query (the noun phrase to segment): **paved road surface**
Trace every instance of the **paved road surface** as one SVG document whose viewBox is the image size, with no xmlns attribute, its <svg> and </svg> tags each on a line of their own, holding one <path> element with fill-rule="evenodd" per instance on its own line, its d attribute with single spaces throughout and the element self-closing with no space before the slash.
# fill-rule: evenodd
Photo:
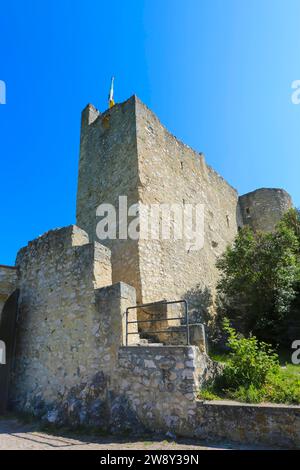
<svg viewBox="0 0 300 470">
<path fill-rule="evenodd" d="M 50 434 L 39 430 L 38 424 L 25 424 L 14 418 L 0 418 L 0 450 L 15 450 L 56 450 L 60 449 L 65 450 L 142 450 L 197 450 L 220 449 L 246 449 L 251 447 L 239 446 L 233 446 L 229 444 L 219 444 L 215 445 L 207 443 L 200 443 L 194 440 L 178 439 L 174 442 L 167 438 L 153 439 L 150 437 L 145 437 L 140 439 L 130 438 L 104 437 L 89 435 L 69 434 Z"/>
</svg>

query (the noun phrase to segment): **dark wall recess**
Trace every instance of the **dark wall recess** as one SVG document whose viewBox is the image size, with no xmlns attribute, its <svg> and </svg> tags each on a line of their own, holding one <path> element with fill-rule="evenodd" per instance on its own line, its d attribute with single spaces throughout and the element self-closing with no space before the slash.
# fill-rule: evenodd
<svg viewBox="0 0 300 470">
<path fill-rule="evenodd" d="M 6 364 L 0 364 L 0 415 L 6 412 L 8 407 L 9 387 L 12 369 L 13 365 L 16 330 L 17 309 L 19 292 L 16 290 L 7 300 L 3 308 L 0 323 L 0 340 L 5 343 L 6 351 Z"/>
</svg>

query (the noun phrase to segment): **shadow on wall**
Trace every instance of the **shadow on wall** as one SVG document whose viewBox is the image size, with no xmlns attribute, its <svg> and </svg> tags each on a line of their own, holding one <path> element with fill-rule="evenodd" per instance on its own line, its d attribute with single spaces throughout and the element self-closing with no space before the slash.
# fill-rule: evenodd
<svg viewBox="0 0 300 470">
<path fill-rule="evenodd" d="M 222 330 L 222 321 L 225 315 L 224 305 L 219 295 L 213 295 L 211 289 L 197 285 L 196 287 L 186 292 L 184 298 L 188 301 L 189 315 L 190 323 L 203 323 L 205 327 L 206 338 L 210 347 L 222 347 L 225 345 L 226 339 Z"/>
<path fill-rule="evenodd" d="M 189 311 L 189 318 L 191 323 L 203 323 L 207 326 L 211 318 L 211 311 L 213 307 L 213 299 L 211 291 L 208 287 L 202 288 L 198 285 L 185 293 L 184 298 L 188 301 Z"/>
<path fill-rule="evenodd" d="M 4 413 L 7 409 L 9 396 L 9 390 L 11 374 L 13 366 L 16 329 L 17 308 L 19 292 L 17 289 L 8 299 L 3 307 L 0 324 L 0 338 L 5 345 L 5 364 L 0 364 L 0 415 Z"/>
</svg>

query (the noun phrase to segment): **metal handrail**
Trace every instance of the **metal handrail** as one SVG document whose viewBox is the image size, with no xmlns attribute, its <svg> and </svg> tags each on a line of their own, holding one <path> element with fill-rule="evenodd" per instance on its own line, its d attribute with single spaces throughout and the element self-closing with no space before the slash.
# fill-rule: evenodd
<svg viewBox="0 0 300 470">
<path fill-rule="evenodd" d="M 185 314 L 185 325 L 180 325 L 179 328 L 186 328 L 186 344 L 189 346 L 190 342 L 189 319 L 188 304 L 185 299 L 180 299 L 182 300 L 168 301 L 164 300 L 159 302 L 155 302 L 144 304 L 140 304 L 126 308 L 126 346 L 128 346 L 128 336 L 134 334 L 139 334 L 139 331 L 133 332 L 128 332 L 128 325 L 130 324 L 151 323 L 173 320 L 182 320 L 182 316 L 168 318 L 164 319 L 158 318 L 160 319 L 139 320 L 129 321 L 128 318 L 129 310 L 148 307 L 161 304 L 166 305 L 180 303 L 184 304 Z M 145 331 L 145 333 L 151 334 L 158 333 L 175 333 L 170 329 L 164 329 L 162 330 Z M 148 314 L 150 312 L 144 312 Z"/>
</svg>

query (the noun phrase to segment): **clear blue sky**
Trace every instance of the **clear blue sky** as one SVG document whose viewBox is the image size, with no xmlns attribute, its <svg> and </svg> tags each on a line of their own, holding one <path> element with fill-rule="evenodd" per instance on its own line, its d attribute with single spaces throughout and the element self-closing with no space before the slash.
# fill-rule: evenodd
<svg viewBox="0 0 300 470">
<path fill-rule="evenodd" d="M 0 38 L 1 50 L 0 77 L 7 84 L 7 105 L 0 105 L 1 205 L 0 264 L 13 264 L 17 250 L 31 240 L 49 229 L 74 223 L 78 160 L 80 112 L 89 101 L 101 110 L 105 109 L 111 74 L 116 75 L 115 90 L 116 101 L 124 101 L 135 92 L 155 112 L 172 133 L 197 150 L 205 153 L 207 161 L 242 194 L 258 187 L 283 187 L 290 192 L 296 205 L 300 205 L 300 107 L 291 103 L 291 82 L 300 78 L 300 0 L 35 0 L 0 0 Z"/>
</svg>

